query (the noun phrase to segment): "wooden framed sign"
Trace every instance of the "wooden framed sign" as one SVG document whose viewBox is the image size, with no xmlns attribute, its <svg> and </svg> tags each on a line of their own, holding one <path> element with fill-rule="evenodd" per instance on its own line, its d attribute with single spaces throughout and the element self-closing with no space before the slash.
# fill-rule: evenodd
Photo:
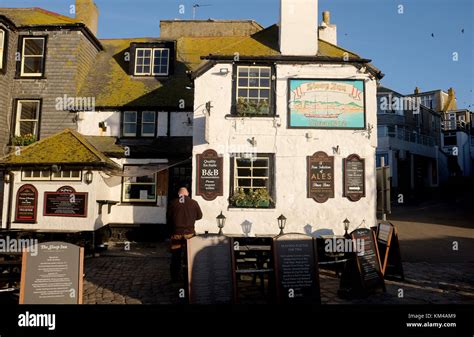
<svg viewBox="0 0 474 337">
<path fill-rule="evenodd" d="M 46 242 L 30 247 L 23 252 L 19 304 L 82 304 L 83 290 L 83 272 L 84 248 L 65 242 Z"/>
<path fill-rule="evenodd" d="M 196 195 L 202 196 L 206 200 L 210 201 L 215 199 L 219 196 L 223 196 L 223 158 L 218 156 L 217 152 L 211 149 L 209 149 L 200 154 L 196 154 L 197 172 L 196 170 L 197 178 Z"/>
<path fill-rule="evenodd" d="M 347 197 L 350 201 L 357 201 L 364 197 L 365 197 L 365 160 L 360 158 L 357 154 L 352 154 L 343 160 L 343 166 L 344 170 L 343 179 L 343 196 Z"/>
<path fill-rule="evenodd" d="M 87 217 L 87 209 L 88 193 L 84 192 L 76 192 L 71 186 L 63 186 L 55 192 L 45 192 L 44 199 L 44 216 L 73 217 Z"/>
<path fill-rule="evenodd" d="M 232 239 L 222 235 L 197 235 L 187 240 L 189 299 L 190 304 L 217 304 L 234 303 L 236 294 L 235 277 L 233 262 Z"/>
<path fill-rule="evenodd" d="M 310 156 L 307 157 L 307 197 L 312 198 L 319 203 L 324 203 L 330 198 L 334 198 L 334 156 L 328 156 L 325 152 L 319 151 Z"/>
<path fill-rule="evenodd" d="M 36 223 L 37 215 L 37 210 L 38 194 L 37 189 L 32 185 L 28 184 L 20 187 L 18 190 L 16 198 L 15 218 L 15 222 L 24 223 Z"/>
<path fill-rule="evenodd" d="M 298 233 L 280 235 L 273 239 L 273 248 L 274 256 L 277 299 L 278 303 L 321 303 L 320 294 L 319 274 L 316 244 L 314 239 L 307 235 Z"/>
<path fill-rule="evenodd" d="M 400 247 L 398 239 L 398 234 L 395 226 L 389 222 L 382 222 L 378 224 L 376 231 L 377 243 L 379 249 L 382 263 L 381 264 L 381 270 L 383 275 L 389 277 L 393 276 L 404 279 L 404 275 L 400 251 Z"/>
<path fill-rule="evenodd" d="M 351 233 L 351 237 L 355 245 L 358 249 L 355 255 L 356 263 L 362 289 L 367 291 L 381 286 L 385 292 L 385 285 L 381 268 L 380 257 L 377 245 L 375 241 L 375 233 L 370 229 L 360 228 L 355 230 Z"/>
</svg>

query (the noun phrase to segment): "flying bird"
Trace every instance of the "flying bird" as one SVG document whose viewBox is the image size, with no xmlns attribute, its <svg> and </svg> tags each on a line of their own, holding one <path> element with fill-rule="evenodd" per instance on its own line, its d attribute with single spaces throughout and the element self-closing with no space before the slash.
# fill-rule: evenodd
<svg viewBox="0 0 474 337">
<path fill-rule="evenodd" d="M 461 31 L 464 35 L 464 29 L 463 29 Z"/>
<path fill-rule="evenodd" d="M 432 33 L 431 36 L 432 37 L 434 38 L 434 33 Z"/>
</svg>

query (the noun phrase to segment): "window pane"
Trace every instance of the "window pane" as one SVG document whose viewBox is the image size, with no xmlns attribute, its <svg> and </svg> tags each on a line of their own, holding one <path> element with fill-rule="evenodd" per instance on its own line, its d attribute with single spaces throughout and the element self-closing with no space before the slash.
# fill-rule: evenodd
<svg viewBox="0 0 474 337">
<path fill-rule="evenodd" d="M 31 134 L 35 135 L 36 133 L 36 122 L 32 121 L 21 121 L 19 122 L 20 126 L 20 136 L 25 136 L 23 135 Z"/>
<path fill-rule="evenodd" d="M 27 171 L 23 171 L 23 174 L 25 178 L 28 178 L 32 176 L 32 171 L 30 170 L 25 170 Z"/>
<path fill-rule="evenodd" d="M 36 178 L 40 178 L 41 176 L 41 171 L 35 170 L 33 172 L 33 177 Z"/>
<path fill-rule="evenodd" d="M 23 73 L 33 73 L 35 74 L 42 73 L 43 58 L 39 57 L 29 57 L 25 56 L 24 58 L 24 62 Z"/>
<path fill-rule="evenodd" d="M 253 172 L 253 176 L 256 177 L 268 177 L 268 170 L 266 169 L 254 169 Z"/>
<path fill-rule="evenodd" d="M 154 135 L 155 131 L 155 125 L 150 123 L 147 123 L 142 125 L 142 134 L 145 135 Z"/>
<path fill-rule="evenodd" d="M 251 165 L 251 161 L 248 159 L 240 158 L 236 160 L 237 162 L 237 166 L 240 167 L 250 167 Z"/>
<path fill-rule="evenodd" d="M 246 67 L 238 67 L 238 73 L 239 77 L 247 77 L 248 75 L 248 68 Z"/>
<path fill-rule="evenodd" d="M 268 167 L 268 159 L 266 159 L 258 158 L 260 159 L 256 159 L 253 164 L 253 167 Z"/>
<path fill-rule="evenodd" d="M 136 134 L 136 124 L 124 124 L 123 129 L 124 127 L 124 134 Z"/>
<path fill-rule="evenodd" d="M 37 56 L 41 56 L 43 55 L 43 51 L 44 39 L 31 39 L 25 38 L 24 41 L 25 46 L 24 47 L 24 56 L 30 56 L 34 55 Z"/>
<path fill-rule="evenodd" d="M 135 123 L 136 121 L 136 112 L 125 112 L 124 115 L 124 122 L 127 123 Z"/>
<path fill-rule="evenodd" d="M 152 175 L 148 176 L 136 177 L 136 182 L 139 183 L 154 183 L 155 181 L 155 175 Z"/>
<path fill-rule="evenodd" d="M 260 76 L 263 77 L 270 77 L 270 68 L 268 67 L 262 67 L 264 68 L 260 68 Z"/>
<path fill-rule="evenodd" d="M 238 187 L 251 187 L 251 179 L 238 179 Z"/>
<path fill-rule="evenodd" d="M 249 92 L 249 97 L 256 98 L 258 98 L 258 90 L 256 89 L 250 89 Z"/>
<path fill-rule="evenodd" d="M 153 185 L 127 185 L 126 188 L 125 198 L 128 199 L 132 199 L 144 201 L 153 201 L 156 199 L 155 186 Z"/>
<path fill-rule="evenodd" d="M 260 91 L 260 98 L 268 99 L 269 97 L 270 91 L 265 89 L 261 90 Z"/>
<path fill-rule="evenodd" d="M 258 69 L 254 68 L 251 68 L 249 71 L 249 77 L 258 77 L 259 75 L 259 69 L 257 68 Z"/>
<path fill-rule="evenodd" d="M 248 90 L 246 89 L 239 89 L 238 92 L 238 97 L 240 97 L 247 98 L 248 96 Z"/>
<path fill-rule="evenodd" d="M 37 118 L 37 114 L 38 102 L 19 102 L 20 107 L 21 111 L 20 119 L 23 120 L 36 120 Z"/>
<path fill-rule="evenodd" d="M 258 78 L 250 78 L 249 81 L 249 87 L 257 87 L 259 86 L 259 82 Z"/>
<path fill-rule="evenodd" d="M 142 121 L 145 123 L 154 123 L 155 121 L 155 114 L 154 112 L 146 111 L 142 113 Z"/>
<path fill-rule="evenodd" d="M 79 178 L 80 176 L 80 171 L 76 170 L 72 170 L 74 171 L 71 171 L 71 177 L 74 178 Z"/>
<path fill-rule="evenodd" d="M 269 87 L 270 84 L 270 80 L 268 79 L 260 79 L 260 87 Z"/>
<path fill-rule="evenodd" d="M 251 170 L 249 169 L 243 168 L 239 168 L 237 171 L 238 176 L 241 177 L 250 176 L 251 172 Z"/>
<path fill-rule="evenodd" d="M 266 180 L 262 179 L 253 179 L 253 187 L 266 187 Z"/>
</svg>

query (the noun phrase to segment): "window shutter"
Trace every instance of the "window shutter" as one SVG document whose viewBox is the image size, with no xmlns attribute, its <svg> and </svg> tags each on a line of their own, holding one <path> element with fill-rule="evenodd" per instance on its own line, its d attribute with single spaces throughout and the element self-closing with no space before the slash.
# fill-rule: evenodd
<svg viewBox="0 0 474 337">
<path fill-rule="evenodd" d="M 168 178 L 169 170 L 167 169 L 165 170 L 163 170 L 157 173 L 157 194 L 161 196 L 167 196 L 168 192 Z"/>
</svg>

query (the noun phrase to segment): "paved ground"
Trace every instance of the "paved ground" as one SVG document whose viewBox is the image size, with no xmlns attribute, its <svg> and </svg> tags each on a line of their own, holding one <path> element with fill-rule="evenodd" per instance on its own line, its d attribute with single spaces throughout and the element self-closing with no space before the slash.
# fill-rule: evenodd
<svg viewBox="0 0 474 337">
<path fill-rule="evenodd" d="M 186 303 L 185 299 L 179 297 L 181 284 L 171 283 L 168 270 L 170 259 L 166 243 L 144 245 L 132 244 L 128 252 L 121 244 L 110 247 L 108 251 L 99 257 L 87 258 L 85 263 L 86 279 L 84 286 L 84 304 L 173 304 Z M 465 262 L 454 265 L 450 263 L 431 264 L 423 262 L 409 262 L 404 263 L 406 282 L 386 281 L 387 293 L 379 291 L 365 299 L 347 301 L 338 298 L 337 293 L 339 281 L 331 271 L 321 271 L 320 276 L 322 304 L 355 303 L 406 304 L 474 303 L 474 288 L 472 275 L 474 275 L 474 263 Z M 400 289 L 403 289 L 403 297 L 399 297 Z M 261 294 L 254 292 L 257 296 Z"/>
</svg>

